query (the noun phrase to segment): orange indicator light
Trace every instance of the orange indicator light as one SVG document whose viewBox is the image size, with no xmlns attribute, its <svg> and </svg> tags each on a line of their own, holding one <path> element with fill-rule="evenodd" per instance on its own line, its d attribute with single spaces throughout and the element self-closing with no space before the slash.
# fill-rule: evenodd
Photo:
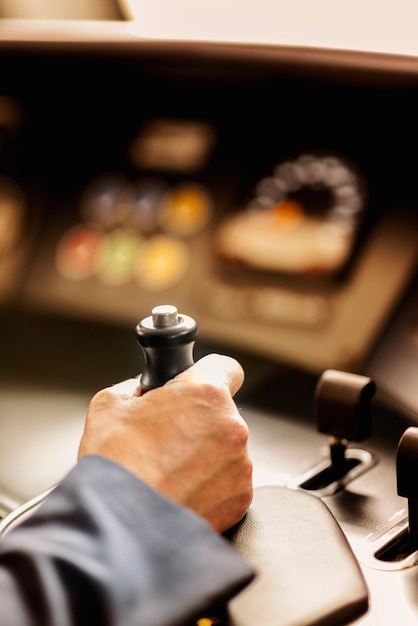
<svg viewBox="0 0 418 626">
<path fill-rule="evenodd" d="M 211 198 L 206 188 L 200 185 L 192 183 L 177 186 L 171 189 L 164 197 L 160 206 L 160 224 L 167 231 L 182 237 L 186 237 L 191 236 L 201 231 L 209 222 L 212 212 L 212 203 Z"/>
</svg>

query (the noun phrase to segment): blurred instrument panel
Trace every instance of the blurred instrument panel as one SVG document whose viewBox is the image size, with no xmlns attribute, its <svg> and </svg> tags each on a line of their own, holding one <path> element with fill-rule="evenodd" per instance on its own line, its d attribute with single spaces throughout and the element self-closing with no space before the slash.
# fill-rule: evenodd
<svg viewBox="0 0 418 626">
<path fill-rule="evenodd" d="M 415 472 L 399 471 L 396 459 L 398 443 L 407 426 L 418 425 L 416 382 L 418 375 L 418 217 L 417 158 L 418 65 L 416 57 L 317 48 L 143 39 L 129 22 L 88 23 L 0 20 L 0 319 L 2 323 L 0 477 L 0 518 L 18 520 L 24 506 L 60 480 L 75 462 L 88 400 L 96 390 L 141 371 L 133 328 L 157 304 L 172 304 L 199 323 L 196 358 L 214 349 L 239 357 L 246 372 L 246 382 L 237 399 L 249 424 L 255 486 L 277 486 L 308 490 L 325 502 L 343 530 L 363 570 L 370 593 L 369 610 L 355 624 L 417 623 L 417 542 L 408 556 L 392 547 L 410 522 L 417 532 Z M 325 384 L 325 428 L 311 422 L 317 378 L 327 369 L 342 371 L 341 387 Z M 376 403 L 357 413 L 358 387 L 343 386 L 353 376 L 370 376 L 377 388 Z M 396 489 L 399 478 L 412 488 L 410 502 Z M 309 518 L 314 546 L 318 531 Z M 344 622 L 337 609 L 332 624 Z M 369 437 L 365 448 L 351 446 Z M 244 609 L 240 624 L 252 619 Z M 327 600 L 329 584 L 318 595 Z M 323 474 L 337 476 L 327 485 Z"/>
<path fill-rule="evenodd" d="M 316 372 L 328 367 L 363 370 L 414 275 L 418 251 L 416 204 L 416 115 L 418 94 L 415 75 L 363 68 L 298 67 L 262 55 L 210 53 L 207 48 L 190 53 L 174 47 L 171 53 L 133 43 L 116 48 L 77 42 L 68 45 L 33 43 L 29 55 L 22 44 L 3 42 L 0 114 L 0 297 L 5 306 L 132 325 L 156 304 L 169 301 L 198 319 L 201 336 Z"/>
</svg>

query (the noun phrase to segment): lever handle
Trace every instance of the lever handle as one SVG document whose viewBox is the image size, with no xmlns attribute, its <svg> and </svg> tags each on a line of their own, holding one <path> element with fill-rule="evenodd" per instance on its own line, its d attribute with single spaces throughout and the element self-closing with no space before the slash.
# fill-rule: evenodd
<svg viewBox="0 0 418 626">
<path fill-rule="evenodd" d="M 409 427 L 404 433 L 401 438 L 398 445 L 396 462 L 397 466 L 397 487 L 398 495 L 404 497 L 418 500 L 418 427 Z"/>
<path fill-rule="evenodd" d="M 328 434 L 339 440 L 362 441 L 371 436 L 372 429 L 371 410 L 371 399 L 376 389 L 374 382 L 369 377 L 330 369 L 323 373 L 317 385 L 315 393 L 315 416 L 318 430 L 323 433 Z"/>
<path fill-rule="evenodd" d="M 409 521 L 409 542 L 411 547 L 418 548 L 418 427 L 409 427 L 402 436 L 398 445 L 396 461 L 397 479 L 397 490 L 399 495 L 408 499 Z"/>
<path fill-rule="evenodd" d="M 193 318 L 179 313 L 174 305 L 161 305 L 153 308 L 151 315 L 140 321 L 136 327 L 137 341 L 144 354 L 145 362 L 145 367 L 140 379 L 140 385 L 143 393 L 157 387 L 161 386 L 194 363 L 193 350 L 198 331 L 196 322 Z"/>
</svg>

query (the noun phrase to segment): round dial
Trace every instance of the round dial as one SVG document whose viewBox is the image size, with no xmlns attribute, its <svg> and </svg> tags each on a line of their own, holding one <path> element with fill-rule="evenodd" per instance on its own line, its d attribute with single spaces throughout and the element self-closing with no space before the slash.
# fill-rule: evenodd
<svg viewBox="0 0 418 626">
<path fill-rule="evenodd" d="M 272 175 L 259 181 L 253 196 L 245 209 L 227 218 L 218 231 L 216 242 L 218 252 L 224 257 L 257 269 L 294 274 L 328 274 L 337 272 L 344 264 L 350 254 L 359 225 L 366 206 L 364 181 L 358 171 L 343 158 L 329 154 L 303 154 L 292 160 L 282 162 L 275 167 Z"/>
</svg>

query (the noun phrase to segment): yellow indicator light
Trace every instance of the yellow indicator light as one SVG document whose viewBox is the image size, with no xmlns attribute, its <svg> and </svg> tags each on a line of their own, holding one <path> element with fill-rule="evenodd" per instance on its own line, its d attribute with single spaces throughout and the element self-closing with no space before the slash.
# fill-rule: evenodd
<svg viewBox="0 0 418 626">
<path fill-rule="evenodd" d="M 214 626 L 217 622 L 218 621 L 214 621 L 212 618 L 208 618 L 204 617 L 197 620 L 196 625 L 197 626 Z"/>
<path fill-rule="evenodd" d="M 212 214 L 212 200 L 206 188 L 197 184 L 190 183 L 177 186 L 171 189 L 165 196 L 161 203 L 159 211 L 161 227 L 168 232 L 184 237 L 192 236 L 201 231 L 208 223 Z"/>
<path fill-rule="evenodd" d="M 170 236 L 162 235 L 156 235 L 145 242 L 139 250 L 136 258 L 135 267 L 136 278 L 139 285 L 143 288 L 152 291 L 157 291 L 166 289 L 171 287 L 183 278 L 189 266 L 190 258 L 189 250 L 182 241 Z"/>
</svg>

